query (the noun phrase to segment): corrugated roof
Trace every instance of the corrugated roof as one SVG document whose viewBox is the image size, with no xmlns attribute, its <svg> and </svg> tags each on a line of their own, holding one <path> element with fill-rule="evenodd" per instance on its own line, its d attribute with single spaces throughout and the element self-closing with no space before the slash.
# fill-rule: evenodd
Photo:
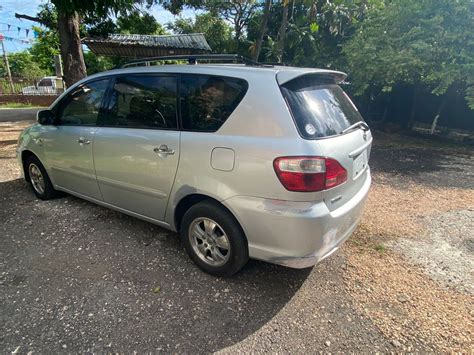
<svg viewBox="0 0 474 355">
<path fill-rule="evenodd" d="M 132 57 L 136 58 L 158 56 L 176 54 L 193 54 L 209 52 L 212 51 L 210 47 L 202 33 L 197 33 L 193 34 L 155 35 L 123 34 L 112 34 L 107 38 L 87 38 L 82 41 L 85 43 L 93 53 L 101 55 L 113 55 L 125 57 Z"/>
</svg>

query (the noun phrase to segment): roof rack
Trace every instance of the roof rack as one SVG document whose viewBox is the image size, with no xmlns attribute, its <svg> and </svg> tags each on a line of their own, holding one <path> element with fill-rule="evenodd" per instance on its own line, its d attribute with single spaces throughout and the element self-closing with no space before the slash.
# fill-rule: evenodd
<svg viewBox="0 0 474 355">
<path fill-rule="evenodd" d="M 248 66 L 271 67 L 272 65 L 267 64 L 258 62 L 242 56 L 237 54 L 200 54 L 196 55 L 180 55 L 164 56 L 144 58 L 133 60 L 126 63 L 120 67 L 123 68 L 143 64 L 149 67 L 151 62 L 166 61 L 178 60 L 187 61 L 191 65 L 198 64 L 198 61 L 228 62 L 235 62 L 242 63 Z"/>
</svg>

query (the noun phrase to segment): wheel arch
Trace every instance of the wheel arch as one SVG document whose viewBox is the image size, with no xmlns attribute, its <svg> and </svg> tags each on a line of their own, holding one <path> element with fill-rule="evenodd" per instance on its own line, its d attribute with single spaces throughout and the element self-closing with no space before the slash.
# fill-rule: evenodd
<svg viewBox="0 0 474 355">
<path fill-rule="evenodd" d="M 30 150 L 26 150 L 28 149 L 21 151 L 21 155 L 22 167 L 25 179 L 28 182 L 30 182 L 29 174 L 27 170 L 26 164 L 25 164 L 27 159 L 31 157 L 36 157 L 34 158 L 38 159 L 43 166 L 44 168 L 44 165 L 40 158 L 34 153 Z"/>
<path fill-rule="evenodd" d="M 173 221 L 175 226 L 176 231 L 179 233 L 182 219 L 187 210 L 198 203 L 205 201 L 210 201 L 218 205 L 224 209 L 232 215 L 239 225 L 248 243 L 246 235 L 245 230 L 241 222 L 234 212 L 224 204 L 218 200 L 208 195 L 200 193 L 195 193 L 184 196 L 179 202 L 174 210 L 174 217 Z"/>
</svg>

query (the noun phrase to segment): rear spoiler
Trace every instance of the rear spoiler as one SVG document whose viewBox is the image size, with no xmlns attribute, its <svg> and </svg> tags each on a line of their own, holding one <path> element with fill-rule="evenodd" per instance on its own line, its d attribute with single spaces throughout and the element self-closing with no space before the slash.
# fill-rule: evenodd
<svg viewBox="0 0 474 355">
<path fill-rule="evenodd" d="M 348 75 L 342 72 L 329 70 L 319 69 L 305 69 L 301 69 L 291 70 L 284 69 L 276 73 L 276 78 L 279 85 L 282 85 L 300 77 L 308 75 L 315 75 L 320 76 L 323 78 L 328 78 L 332 79 L 336 83 L 341 83 Z"/>
</svg>

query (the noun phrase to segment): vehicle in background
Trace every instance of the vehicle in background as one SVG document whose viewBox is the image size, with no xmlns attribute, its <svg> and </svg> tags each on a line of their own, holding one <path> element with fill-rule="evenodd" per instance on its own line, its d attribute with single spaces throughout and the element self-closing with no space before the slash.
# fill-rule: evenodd
<svg viewBox="0 0 474 355">
<path fill-rule="evenodd" d="M 21 89 L 23 95 L 55 95 L 59 93 L 56 82 L 58 78 L 55 76 L 47 76 L 42 78 L 39 82 L 37 82 L 35 86 L 28 86 Z"/>
</svg>

